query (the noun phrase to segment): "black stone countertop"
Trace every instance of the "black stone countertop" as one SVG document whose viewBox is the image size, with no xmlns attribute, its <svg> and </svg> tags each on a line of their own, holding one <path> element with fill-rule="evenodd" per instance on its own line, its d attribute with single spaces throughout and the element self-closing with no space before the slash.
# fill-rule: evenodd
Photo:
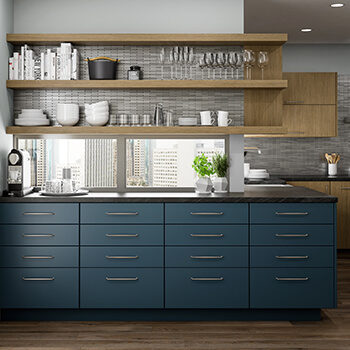
<svg viewBox="0 0 350 350">
<path fill-rule="evenodd" d="M 116 202 L 133 203 L 137 202 L 154 203 L 207 203 L 211 202 L 220 203 L 333 203 L 337 202 L 337 197 L 332 196 L 316 191 L 302 187 L 279 187 L 273 188 L 261 187 L 246 189 L 244 193 L 230 193 L 222 194 L 200 195 L 193 192 L 142 192 L 114 193 L 99 192 L 81 196 L 66 197 L 48 196 L 42 196 L 38 193 L 34 193 L 23 197 L 0 197 L 0 203 L 33 203 L 37 202 L 46 203 L 97 203 Z"/>
<path fill-rule="evenodd" d="M 341 174 L 334 176 L 322 175 L 319 174 L 315 175 L 273 175 L 272 178 L 277 178 L 282 179 L 286 181 L 350 181 L 350 176 L 347 174 Z"/>
</svg>

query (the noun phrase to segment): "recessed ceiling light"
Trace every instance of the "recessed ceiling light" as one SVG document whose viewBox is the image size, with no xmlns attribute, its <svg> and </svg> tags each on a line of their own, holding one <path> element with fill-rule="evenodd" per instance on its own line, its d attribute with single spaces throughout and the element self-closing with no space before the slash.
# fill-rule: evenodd
<svg viewBox="0 0 350 350">
<path fill-rule="evenodd" d="M 330 7 L 335 8 L 340 8 L 345 6 L 345 4 L 343 3 L 334 3 L 330 5 Z"/>
<path fill-rule="evenodd" d="M 310 32 L 313 30 L 310 28 L 305 28 L 301 29 L 301 32 Z"/>
</svg>

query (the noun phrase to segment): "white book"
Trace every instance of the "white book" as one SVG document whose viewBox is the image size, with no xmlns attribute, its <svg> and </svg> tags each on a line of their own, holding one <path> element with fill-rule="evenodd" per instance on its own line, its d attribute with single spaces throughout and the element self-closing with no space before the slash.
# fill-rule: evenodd
<svg viewBox="0 0 350 350">
<path fill-rule="evenodd" d="M 56 54 L 55 52 L 51 52 L 50 61 L 50 80 L 56 80 Z"/>
<path fill-rule="evenodd" d="M 65 72 L 66 62 L 65 51 L 65 47 L 63 43 L 61 43 L 61 48 L 60 67 L 60 78 L 61 80 L 65 80 Z"/>
<path fill-rule="evenodd" d="M 21 49 L 21 65 L 20 72 L 21 70 L 20 80 L 24 80 L 25 79 L 24 74 L 25 74 L 24 65 L 25 57 L 24 50 L 24 46 L 22 46 Z"/>
<path fill-rule="evenodd" d="M 30 49 L 30 48 L 26 43 L 24 46 L 24 80 L 29 80 L 29 74 L 28 65 L 30 65 L 28 57 L 28 53 Z"/>
<path fill-rule="evenodd" d="M 34 80 L 41 80 L 41 55 L 38 55 L 34 57 Z"/>
<path fill-rule="evenodd" d="M 29 80 L 34 80 L 34 66 L 33 51 L 31 50 L 27 50 L 26 53 L 26 79 Z"/>
<path fill-rule="evenodd" d="M 73 49 L 72 60 L 72 74 L 71 79 L 76 80 L 80 79 L 79 78 L 79 54 L 77 49 Z"/>
<path fill-rule="evenodd" d="M 18 76 L 19 74 L 19 80 L 22 80 L 22 75 L 23 77 L 22 70 L 23 62 L 23 58 L 21 54 L 19 54 L 19 71 Z"/>
<path fill-rule="evenodd" d="M 56 78 L 57 80 L 61 80 L 61 49 L 59 46 L 57 49 L 57 53 L 56 66 L 57 74 Z"/>
<path fill-rule="evenodd" d="M 40 70 L 41 68 L 40 78 L 41 80 L 45 80 L 45 53 L 43 52 L 42 51 L 40 55 L 41 59 L 41 66 Z"/>
<path fill-rule="evenodd" d="M 9 65 L 8 78 L 9 80 L 13 80 L 14 76 L 13 63 L 13 57 L 10 57 L 9 60 Z"/>
<path fill-rule="evenodd" d="M 70 53 L 66 54 L 68 55 L 67 73 L 67 79 L 70 80 L 72 79 L 72 54 Z"/>
<path fill-rule="evenodd" d="M 61 72 L 63 72 L 63 79 L 66 80 L 70 80 L 71 78 L 71 63 L 69 63 L 69 60 L 71 60 L 72 44 L 70 43 L 61 43 Z"/>
<path fill-rule="evenodd" d="M 15 52 L 13 56 L 13 66 L 12 64 L 13 70 L 13 80 L 18 80 L 19 78 L 19 53 L 17 52 Z"/>
<path fill-rule="evenodd" d="M 51 56 L 51 49 L 47 49 L 46 58 L 45 63 L 46 61 L 46 69 L 47 73 L 46 78 L 47 76 L 46 80 L 51 80 L 51 62 L 50 64 Z"/>
</svg>

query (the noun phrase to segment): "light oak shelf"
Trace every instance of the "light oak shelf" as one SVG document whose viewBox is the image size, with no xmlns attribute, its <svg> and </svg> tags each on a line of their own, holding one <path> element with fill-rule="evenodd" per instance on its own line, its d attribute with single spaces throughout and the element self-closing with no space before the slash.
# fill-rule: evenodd
<svg viewBox="0 0 350 350">
<path fill-rule="evenodd" d="M 37 135 L 41 134 L 54 135 L 65 135 L 69 134 L 76 135 L 165 135 L 167 136 L 172 135 L 176 136 L 187 135 L 220 135 L 243 134 L 282 134 L 287 132 L 287 128 L 280 126 L 255 126 L 217 127 L 213 126 L 171 127 L 124 127 L 112 126 L 114 127 L 101 126 L 97 127 L 93 126 L 75 126 L 71 127 L 37 126 L 33 127 L 15 126 L 10 126 L 6 128 L 6 134 L 21 135 Z"/>
<path fill-rule="evenodd" d="M 287 80 L 140 80 L 136 81 L 128 80 L 8 80 L 6 87 L 17 90 L 22 89 L 284 89 L 288 87 Z"/>
<path fill-rule="evenodd" d="M 63 42 L 69 42 L 76 46 L 91 45 L 97 45 L 101 46 L 108 45 L 114 46 L 119 45 L 169 46 L 176 45 L 181 45 L 183 46 L 194 45 L 198 46 L 203 45 L 268 45 L 283 45 L 287 40 L 287 34 L 7 34 L 7 42 L 16 45 L 21 45 L 25 44 L 32 45 L 58 45 Z"/>
</svg>

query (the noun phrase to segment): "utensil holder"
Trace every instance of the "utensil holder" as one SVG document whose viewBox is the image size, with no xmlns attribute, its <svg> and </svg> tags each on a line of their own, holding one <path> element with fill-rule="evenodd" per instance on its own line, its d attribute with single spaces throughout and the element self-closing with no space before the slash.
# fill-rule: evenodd
<svg viewBox="0 0 350 350">
<path fill-rule="evenodd" d="M 337 175 L 337 164 L 328 164 L 328 174 L 329 176 L 333 176 Z"/>
</svg>

